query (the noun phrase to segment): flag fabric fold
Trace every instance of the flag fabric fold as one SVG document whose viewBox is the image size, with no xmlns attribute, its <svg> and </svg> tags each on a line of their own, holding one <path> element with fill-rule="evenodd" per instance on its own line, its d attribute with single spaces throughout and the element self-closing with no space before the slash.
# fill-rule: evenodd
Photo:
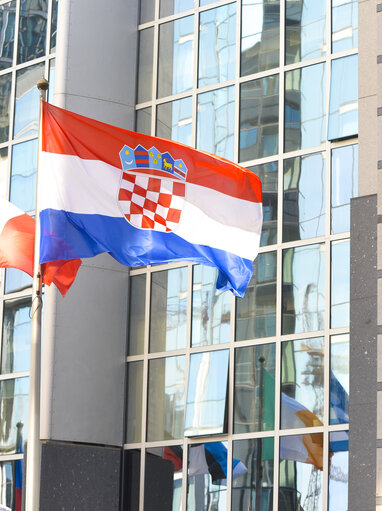
<svg viewBox="0 0 382 511">
<path fill-rule="evenodd" d="M 43 103 L 42 150 L 40 157 L 41 249 L 40 262 L 88 257 L 107 252 L 123 265 L 136 266 L 177 261 L 191 261 L 216 267 L 219 271 L 217 289 L 229 289 L 239 296 L 243 296 L 252 274 L 253 261 L 258 251 L 262 219 L 262 197 L 260 179 L 250 171 L 228 161 L 174 142 L 128 131 Z"/>
</svg>

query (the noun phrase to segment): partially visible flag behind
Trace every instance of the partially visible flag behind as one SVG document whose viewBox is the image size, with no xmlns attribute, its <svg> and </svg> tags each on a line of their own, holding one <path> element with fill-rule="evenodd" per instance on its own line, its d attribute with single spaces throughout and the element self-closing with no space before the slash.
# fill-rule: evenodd
<svg viewBox="0 0 382 511">
<path fill-rule="evenodd" d="M 11 203 L 4 199 L 0 199 L 0 268 L 15 268 L 23 271 L 33 277 L 34 244 L 35 232 L 35 220 Z M 53 281 L 64 297 L 76 277 L 78 269 L 81 264 L 81 260 L 69 261 L 53 261 L 42 265 L 43 282 L 49 286 Z"/>
<path fill-rule="evenodd" d="M 252 263 L 258 251 L 262 219 L 262 197 L 260 181 L 252 172 L 228 161 L 174 142 L 128 131 L 102 123 L 44 103 L 43 110 L 42 153 L 40 159 L 41 243 L 40 262 L 93 256 L 106 251 L 122 264 L 134 266 L 184 260 L 205 264 L 219 268 L 218 289 L 229 289 L 239 296 L 243 295 L 252 274 Z"/>
</svg>

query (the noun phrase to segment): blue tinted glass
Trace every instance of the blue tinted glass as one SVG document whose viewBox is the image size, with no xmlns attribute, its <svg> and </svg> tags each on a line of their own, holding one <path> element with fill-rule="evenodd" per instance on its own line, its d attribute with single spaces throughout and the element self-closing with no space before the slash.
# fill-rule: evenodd
<svg viewBox="0 0 382 511">
<path fill-rule="evenodd" d="M 358 196 L 358 145 L 351 145 L 332 150 L 332 178 L 331 201 L 331 233 L 338 233 L 350 231 L 350 199 Z"/>
<path fill-rule="evenodd" d="M 2 412 L 2 421 L 3 425 L 0 437 L 0 454 L 9 454 L 19 452 L 19 445 L 17 445 L 18 435 L 17 423 L 23 423 L 22 434 L 24 443 L 27 439 L 28 427 L 28 407 L 29 381 L 28 377 L 0 381 L 0 404 Z"/>
<path fill-rule="evenodd" d="M 198 95 L 197 132 L 197 148 L 226 158 L 232 161 L 234 148 L 234 88 L 233 86 Z"/>
<path fill-rule="evenodd" d="M 350 310 L 350 240 L 332 242 L 332 251 L 331 258 L 332 262 L 331 271 L 331 328 L 345 327 L 349 326 L 350 316 L 349 318 Z"/>
<path fill-rule="evenodd" d="M 14 36 L 15 28 L 15 19 L 16 1 L 14 0 L 13 1 L 0 6 L 0 70 L 6 69 L 12 65 L 13 61 Z"/>
<path fill-rule="evenodd" d="M 8 293 L 26 288 L 27 287 L 31 287 L 33 279 L 26 273 L 20 270 L 15 269 L 11 268 L 7 268 L 5 272 L 5 292 Z"/>
<path fill-rule="evenodd" d="M 48 3 L 46 0 L 21 0 L 20 7 L 19 35 L 18 40 L 18 52 L 17 63 L 19 64 L 45 55 L 46 34 Z"/>
<path fill-rule="evenodd" d="M 328 139 L 333 140 L 358 134 L 358 55 L 353 55 L 332 61 L 329 113 L 328 134 Z"/>
<path fill-rule="evenodd" d="M 52 0 L 52 7 L 51 28 L 51 33 L 50 50 L 51 52 L 55 51 L 56 47 L 57 24 L 58 4 L 58 0 Z"/>
<path fill-rule="evenodd" d="M 349 431 L 339 431 L 329 433 L 329 440 L 330 460 L 329 467 L 328 510 L 331 511 L 346 511 L 349 509 L 348 504 L 348 489 L 349 441 Z"/>
<path fill-rule="evenodd" d="M 35 207 L 36 180 L 38 144 L 37 140 L 31 140 L 26 142 L 19 144 L 13 146 L 12 155 L 11 181 L 10 190 L 10 201 L 24 211 L 33 211 Z"/>
<path fill-rule="evenodd" d="M 341 424 L 349 422 L 349 334 L 332 336 L 330 343 L 330 424 Z"/>
<path fill-rule="evenodd" d="M 209 352 L 191 354 L 188 384 L 186 411 L 184 430 L 184 436 L 192 436 L 221 433 L 225 433 L 225 417 L 227 398 L 227 389 L 229 350 L 220 350 Z"/>
<path fill-rule="evenodd" d="M 260 244 L 262 246 L 272 245 L 277 242 L 277 208 L 278 200 L 277 196 L 278 184 L 278 162 L 271 162 L 265 164 L 249 167 L 249 170 L 253 171 L 260 179 L 262 184 L 263 200 L 263 221 Z"/>
<path fill-rule="evenodd" d="M 11 104 L 10 102 L 11 90 L 12 78 L 12 74 L 11 73 L 4 75 L 0 76 L 0 116 L 1 120 L 0 127 L 0 143 L 8 141 L 9 135 L 9 121 Z"/>
<path fill-rule="evenodd" d="M 31 327 L 30 310 L 31 302 L 29 299 L 21 301 L 11 301 L 5 302 L 4 309 L 2 348 L 1 371 L 2 374 L 29 370 L 30 356 L 30 349 Z"/>
<path fill-rule="evenodd" d="M 199 57 L 199 87 L 215 83 L 233 79 L 235 75 L 235 53 L 236 31 L 236 4 L 230 4 L 200 13 Z"/>
<path fill-rule="evenodd" d="M 320 145 L 326 139 L 326 81 L 325 64 L 318 64 L 316 65 L 290 71 L 285 74 L 285 150 L 286 152 Z"/>
<path fill-rule="evenodd" d="M 156 131 L 156 135 L 162 138 L 168 139 L 183 143 L 190 146 L 192 142 L 192 98 L 188 97 L 180 100 L 159 105 L 157 108 Z"/>
<path fill-rule="evenodd" d="M 33 135 L 38 133 L 39 101 L 39 92 L 36 85 L 38 81 L 44 73 L 44 62 L 18 71 L 16 77 L 16 97 L 15 106 L 14 129 L 14 137 L 17 138 Z"/>
<path fill-rule="evenodd" d="M 358 45 L 358 2 L 355 0 L 332 0 L 332 51 L 335 52 L 356 48 Z"/>
</svg>

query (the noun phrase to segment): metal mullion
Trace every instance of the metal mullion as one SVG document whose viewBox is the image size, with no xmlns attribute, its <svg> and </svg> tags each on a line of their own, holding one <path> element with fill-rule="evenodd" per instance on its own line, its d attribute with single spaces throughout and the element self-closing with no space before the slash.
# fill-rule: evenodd
<svg viewBox="0 0 382 511">
<path fill-rule="evenodd" d="M 10 99 L 9 123 L 9 134 L 8 138 L 9 142 L 9 151 L 8 155 L 9 159 L 8 165 L 9 163 L 8 184 L 8 193 L 9 193 L 8 197 L 10 197 L 11 173 L 12 154 L 13 140 L 14 122 L 15 112 L 16 90 L 16 71 L 13 67 L 12 72 L 12 79 Z"/>
<path fill-rule="evenodd" d="M 331 432 L 345 431 L 349 431 L 349 423 L 344 423 L 340 424 L 334 424 L 329 426 L 328 429 Z"/>
<path fill-rule="evenodd" d="M 208 5 L 200 6 L 199 8 L 201 13 L 202 12 L 207 10 L 211 10 L 218 7 L 230 4 L 235 3 L 235 2 L 231 0 L 221 1 L 217 0 L 219 1 L 212 2 L 207 4 Z"/>
<path fill-rule="evenodd" d="M 279 340 L 275 346 L 276 353 L 275 368 L 275 405 L 274 428 L 274 461 L 273 504 L 273 509 L 278 509 L 278 503 L 279 471 L 279 445 L 280 423 L 280 415 L 281 393 L 281 341 Z M 280 278 L 277 281 L 279 285 Z M 281 322 L 279 321 L 279 327 Z"/>
<path fill-rule="evenodd" d="M 188 472 L 188 446 L 187 439 L 183 437 L 183 445 L 182 468 L 182 484 L 181 505 L 181 509 L 186 511 L 187 507 L 187 500 L 188 478 L 187 480 Z"/>
<path fill-rule="evenodd" d="M 285 153 L 284 154 L 284 159 L 294 158 L 294 157 L 310 155 L 318 153 L 325 151 L 326 147 L 326 143 L 324 141 L 323 143 L 317 146 L 315 146 L 307 148 L 299 149 Z"/>
<path fill-rule="evenodd" d="M 49 57 L 45 56 L 42 56 L 37 58 L 29 60 L 29 61 L 18 64 L 15 67 L 17 71 L 28 67 L 31 67 L 40 63 L 45 62 L 45 60 Z"/>
<path fill-rule="evenodd" d="M 0 458 L 0 462 L 5 462 L 19 460 L 23 459 L 23 453 L 19 454 L 9 454 L 1 455 Z"/>
<path fill-rule="evenodd" d="M 229 349 L 230 345 L 227 341 L 226 343 L 205 345 L 192 347 L 190 349 L 190 354 L 203 353 Z"/>
<path fill-rule="evenodd" d="M 239 149 L 240 127 L 240 87 L 239 82 L 240 74 L 241 52 L 241 16 L 242 18 L 241 0 L 236 0 L 236 54 L 235 77 L 235 86 L 234 95 L 235 99 L 234 120 L 234 153 L 233 157 L 235 162 L 239 162 Z"/>
<path fill-rule="evenodd" d="M 237 433 L 232 435 L 232 439 L 235 441 L 240 440 L 252 440 L 260 438 L 270 438 L 274 437 L 274 430 L 266 430 L 268 431 L 263 430 L 265 431 L 260 431 L 248 433 L 249 432 L 241 433 Z"/>
<path fill-rule="evenodd" d="M 151 134 L 154 135 L 156 134 L 156 122 L 157 110 L 156 106 L 157 90 L 158 75 L 159 67 L 159 26 L 156 22 L 154 26 L 153 57 L 153 63 L 152 86 L 152 90 L 151 103 L 152 107 L 151 116 Z M 159 11 L 159 0 L 156 0 L 156 14 L 158 17 Z"/>
<path fill-rule="evenodd" d="M 130 276 L 143 274 L 156 272 L 175 268 L 179 268 L 187 266 L 187 263 L 184 261 L 178 261 L 180 262 L 175 262 L 158 264 L 154 266 L 149 265 L 145 267 L 136 268 L 136 269 L 132 268 L 130 271 Z"/>
<path fill-rule="evenodd" d="M 199 11 L 196 11 L 194 15 L 194 44 L 193 67 L 193 77 L 192 100 L 192 125 L 191 146 L 196 148 L 197 138 L 197 107 L 198 97 L 197 93 L 198 83 L 198 72 L 199 50 Z"/>
<path fill-rule="evenodd" d="M 232 436 L 229 436 L 227 440 L 227 480 L 226 507 L 226 511 L 231 511 L 232 497 L 232 469 L 233 449 L 233 445 Z"/>
<path fill-rule="evenodd" d="M 278 155 L 276 154 L 274 155 L 273 155 L 261 158 L 257 158 L 252 160 L 248 160 L 244 162 L 240 162 L 240 165 L 244 167 L 251 167 L 251 166 L 274 162 L 278 160 Z M 238 83 L 238 88 L 240 89 L 239 85 Z"/>
<path fill-rule="evenodd" d="M 29 371 L 23 371 L 21 372 L 17 372 L 2 374 L 0 376 L 0 381 L 8 380 L 26 377 L 29 377 Z M 1 316 L 3 315 L 3 311 L 1 311 Z M 2 316 L 1 319 L 2 321 Z"/>
<path fill-rule="evenodd" d="M 235 349 L 237 348 L 253 346 L 262 346 L 260 345 L 275 343 L 277 340 L 277 336 L 272 336 L 274 337 L 265 337 L 249 339 L 245 339 L 240 341 L 235 341 L 234 345 Z"/>
<path fill-rule="evenodd" d="M 332 328 L 329 329 L 329 334 L 330 336 L 337 335 L 342 335 L 349 334 L 349 327 L 347 326 L 348 327 Z"/>
<path fill-rule="evenodd" d="M 323 432 L 323 466 L 322 497 L 322 507 L 323 511 L 326 511 L 328 508 L 328 498 L 329 464 L 329 433 L 327 430 Z"/>
<path fill-rule="evenodd" d="M 322 337 L 326 334 L 324 329 L 320 330 L 307 332 L 292 333 L 290 334 L 282 335 L 282 341 L 292 341 L 297 340 L 312 339 L 320 337 Z"/>
<path fill-rule="evenodd" d="M 316 238 L 309 238 L 300 240 L 296 240 L 288 242 L 284 242 L 282 246 L 283 249 L 294 248 L 324 243 L 326 241 L 326 237 L 324 235 Z"/>
</svg>

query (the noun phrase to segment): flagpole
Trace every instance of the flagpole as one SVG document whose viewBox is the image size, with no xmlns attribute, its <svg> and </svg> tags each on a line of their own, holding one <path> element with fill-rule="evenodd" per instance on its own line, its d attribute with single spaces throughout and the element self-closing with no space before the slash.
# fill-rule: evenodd
<svg viewBox="0 0 382 511">
<path fill-rule="evenodd" d="M 30 375 L 28 431 L 26 467 L 25 511 L 39 511 L 40 484 L 40 398 L 41 376 L 41 328 L 42 306 L 42 288 L 41 269 L 39 261 L 40 227 L 38 202 L 39 160 L 37 166 L 36 206 L 35 211 L 36 215 L 35 230 L 34 262 L 31 319 Z M 37 84 L 40 94 L 39 131 L 39 138 L 41 135 L 42 101 L 46 99 L 46 94 L 49 84 L 45 78 L 41 78 Z M 41 137 L 38 143 L 41 144 Z"/>
</svg>

